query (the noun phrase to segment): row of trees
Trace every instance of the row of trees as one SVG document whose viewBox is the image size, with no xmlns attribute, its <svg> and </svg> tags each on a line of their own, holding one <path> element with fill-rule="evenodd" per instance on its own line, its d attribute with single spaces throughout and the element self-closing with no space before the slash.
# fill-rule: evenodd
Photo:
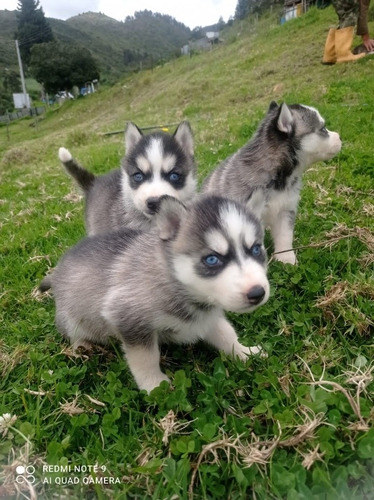
<svg viewBox="0 0 374 500">
<path fill-rule="evenodd" d="M 243 19 L 252 13 L 256 13 L 261 14 L 270 8 L 270 6 L 277 3 L 281 3 L 281 0 L 238 0 L 235 12 L 235 19 Z"/>
</svg>

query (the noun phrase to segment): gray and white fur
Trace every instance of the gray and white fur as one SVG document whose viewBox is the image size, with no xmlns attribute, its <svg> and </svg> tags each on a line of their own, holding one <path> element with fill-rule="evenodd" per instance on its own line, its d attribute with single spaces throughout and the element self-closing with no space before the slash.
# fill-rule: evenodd
<svg viewBox="0 0 374 500">
<path fill-rule="evenodd" d="M 170 196 L 164 196 L 159 200 L 154 227 L 146 233 L 126 228 L 116 232 L 87 237 L 66 253 L 52 274 L 46 277 L 40 285 L 41 292 L 52 288 L 56 306 L 56 326 L 63 336 L 69 338 L 74 347 L 91 342 L 106 343 L 109 337 L 117 338 L 121 342 L 127 362 L 139 388 L 150 391 L 168 378 L 160 369 L 159 345 L 165 342 L 189 344 L 202 339 L 216 348 L 244 360 L 250 355 L 260 352 L 260 347 L 247 347 L 240 344 L 235 331 L 224 315 L 224 310 L 242 313 L 251 311 L 268 301 L 269 285 L 266 274 L 266 255 L 263 243 L 263 229 L 258 220 L 241 205 L 234 201 L 212 196 L 201 196 L 186 206 Z"/>
<path fill-rule="evenodd" d="M 85 198 L 85 220 L 87 235 L 93 235 L 117 230 L 125 226 L 136 229 L 148 230 L 152 225 L 158 198 L 164 195 L 170 195 L 184 202 L 192 199 L 196 191 L 196 169 L 194 161 L 194 142 L 189 122 L 183 121 L 172 135 L 162 132 L 155 132 L 144 136 L 136 124 L 128 122 L 125 133 L 126 152 L 120 168 L 102 176 L 96 176 L 79 165 L 66 148 L 59 148 L 59 158 L 68 173 L 72 176 L 83 191 Z"/>
<path fill-rule="evenodd" d="M 317 110 L 308 106 L 297 104 L 288 106 L 284 103 L 279 106 L 272 101 L 265 117 L 251 140 L 221 164 L 208 176 L 203 185 L 202 192 L 226 196 L 244 204 L 260 218 L 265 226 L 270 228 L 274 246 L 275 258 L 285 263 L 296 264 L 296 253 L 291 250 L 293 246 L 294 223 L 300 196 L 302 174 L 311 165 L 316 162 L 330 159 L 341 150 L 341 141 L 338 133 L 327 130 L 325 122 Z"/>
</svg>

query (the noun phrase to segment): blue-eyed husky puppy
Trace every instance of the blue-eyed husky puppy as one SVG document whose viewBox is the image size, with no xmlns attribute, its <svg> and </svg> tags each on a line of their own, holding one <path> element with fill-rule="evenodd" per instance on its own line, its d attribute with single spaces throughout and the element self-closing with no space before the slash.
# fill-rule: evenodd
<svg viewBox="0 0 374 500">
<path fill-rule="evenodd" d="M 136 229 L 149 229 L 152 224 L 158 199 L 163 195 L 170 195 L 182 201 L 189 201 L 196 193 L 196 169 L 194 161 L 194 144 L 190 124 L 185 121 L 180 124 L 173 135 L 162 132 L 157 132 L 145 135 L 131 122 L 126 126 L 125 137 L 126 152 L 120 168 L 102 176 L 96 176 L 89 172 L 78 164 L 67 149 L 59 148 L 59 158 L 68 173 L 72 176 L 83 191 L 85 198 L 85 218 L 87 235 L 99 234 L 119 229 L 125 226 Z"/>
<path fill-rule="evenodd" d="M 294 251 L 284 252 L 293 248 L 293 230 L 300 194 L 302 173 L 311 165 L 316 162 L 330 159 L 341 150 L 341 141 L 338 133 L 329 131 L 325 126 L 325 122 L 317 110 L 307 106 L 297 104 L 288 106 L 282 103 L 281 107 L 272 101 L 266 116 L 250 141 L 216 168 L 205 181 L 201 191 L 226 196 L 244 204 L 257 215 L 270 230 L 273 240 L 276 259 L 285 263 L 296 264 L 296 257 Z"/>
<path fill-rule="evenodd" d="M 59 331 L 70 340 L 74 347 L 85 345 L 86 341 L 105 343 L 111 335 L 120 341 L 130 369 L 139 388 L 150 391 L 168 378 L 160 369 L 159 344 L 166 342 L 191 344 L 201 339 L 230 355 L 243 359 L 260 351 L 258 347 L 247 347 L 239 343 L 235 331 L 224 315 L 224 311 L 249 312 L 268 301 L 269 285 L 266 274 L 266 256 L 263 244 L 263 229 L 258 220 L 242 206 L 231 200 L 212 196 L 201 196 L 186 206 L 172 197 L 164 196 L 157 203 L 154 225 L 147 233 L 126 228 L 116 232 L 87 237 L 66 253 L 52 274 L 46 277 L 40 285 L 41 292 L 52 288 L 56 306 L 56 324 Z"/>
</svg>

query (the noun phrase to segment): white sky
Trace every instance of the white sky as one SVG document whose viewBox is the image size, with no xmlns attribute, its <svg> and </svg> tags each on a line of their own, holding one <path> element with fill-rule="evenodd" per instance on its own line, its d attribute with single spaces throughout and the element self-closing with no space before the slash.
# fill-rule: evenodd
<svg viewBox="0 0 374 500">
<path fill-rule="evenodd" d="M 140 11 L 145 9 L 163 14 L 168 14 L 192 29 L 197 26 L 207 26 L 217 22 L 221 16 L 226 22 L 230 16 L 234 16 L 237 0 L 160 0 L 156 1 L 148 0 L 38 0 L 46 16 L 65 20 L 80 13 L 91 11 L 95 12 L 99 12 L 123 22 L 128 15 L 133 15 L 135 11 Z M 0 10 L 17 10 L 18 0 L 0 0 Z"/>
</svg>

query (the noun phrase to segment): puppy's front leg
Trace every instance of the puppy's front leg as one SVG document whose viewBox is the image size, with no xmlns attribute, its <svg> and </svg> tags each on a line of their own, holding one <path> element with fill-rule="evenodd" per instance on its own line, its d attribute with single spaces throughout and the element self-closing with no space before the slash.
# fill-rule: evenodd
<svg viewBox="0 0 374 500">
<path fill-rule="evenodd" d="M 165 380 L 169 382 L 169 378 L 160 370 L 160 354 L 157 342 L 147 346 L 138 345 L 134 346 L 123 343 L 123 349 L 130 369 L 140 390 L 145 390 L 149 393 L 163 381 Z"/>
<path fill-rule="evenodd" d="M 287 252 L 285 251 L 293 248 L 293 237 L 295 217 L 295 210 L 285 210 L 280 212 L 279 212 L 274 220 L 270 222 L 270 228 L 274 243 L 275 259 L 284 263 L 289 263 L 293 265 L 297 263 L 295 252 L 292 250 Z"/>
<path fill-rule="evenodd" d="M 246 347 L 239 343 L 235 330 L 225 317 L 220 317 L 214 327 L 205 335 L 204 339 L 219 350 L 223 351 L 227 354 L 236 357 L 238 357 L 242 360 L 246 360 L 249 355 L 258 354 L 262 352 L 261 346 Z"/>
</svg>

